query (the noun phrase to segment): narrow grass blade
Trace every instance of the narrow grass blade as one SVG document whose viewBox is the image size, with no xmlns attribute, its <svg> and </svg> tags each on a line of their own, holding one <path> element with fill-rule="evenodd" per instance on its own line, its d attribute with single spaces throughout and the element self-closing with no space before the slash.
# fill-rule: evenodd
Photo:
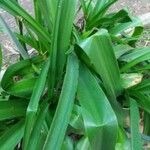
<svg viewBox="0 0 150 150">
<path fill-rule="evenodd" d="M 150 87 L 150 79 L 143 79 L 145 80 L 141 80 L 143 81 L 139 84 L 131 88 L 130 90 L 133 91 L 137 92 L 138 90 L 138 94 L 140 92 L 146 95 L 150 95 L 150 89 L 149 91 Z"/>
<path fill-rule="evenodd" d="M 133 67 L 139 63 L 144 62 L 142 61 L 150 60 L 150 47 L 146 47 L 146 48 L 133 49 L 130 53 L 125 55 L 121 57 L 121 60 L 127 62 L 121 69 L 122 72 L 124 72 L 128 70 L 132 67 Z"/>
<path fill-rule="evenodd" d="M 57 1 L 55 0 L 45 0 L 43 1 L 39 0 L 35 0 L 38 1 L 39 6 L 42 14 L 43 14 L 44 18 L 43 22 L 45 23 L 45 26 L 47 26 L 49 32 L 52 33 L 52 29 L 54 28 L 55 17 L 57 8 Z"/>
<path fill-rule="evenodd" d="M 57 81 L 59 81 L 62 75 L 63 71 L 66 61 L 66 52 L 69 48 L 71 35 L 73 24 L 74 19 L 75 15 L 75 10 L 77 2 L 76 0 L 59 0 L 57 4 L 57 10 L 56 15 L 53 32 L 52 35 L 53 36 L 52 43 L 52 53 L 50 54 L 51 64 L 49 72 L 49 86 L 50 84 L 49 91 L 50 95 L 52 95 L 54 87 Z M 68 21 L 63 21 L 66 20 Z"/>
<path fill-rule="evenodd" d="M 0 7 L 4 9 L 5 11 L 9 11 L 8 12 L 16 17 L 18 17 L 18 16 L 22 18 L 24 20 L 25 20 L 26 23 L 28 23 L 29 27 L 38 35 L 45 39 L 47 41 L 51 42 L 50 37 L 46 30 L 30 15 L 21 7 L 14 1 L 6 0 L 0 0 Z"/>
<path fill-rule="evenodd" d="M 125 30 L 136 27 L 142 27 L 142 25 L 141 20 L 137 18 L 133 18 L 132 21 L 123 23 L 121 23 L 115 26 L 109 30 L 110 33 L 115 35 L 123 33 Z"/>
<path fill-rule="evenodd" d="M 51 60 L 49 71 L 49 76 L 48 81 L 49 89 L 48 87 L 49 92 L 47 93 L 49 93 L 49 97 L 51 98 L 53 94 L 54 90 L 54 87 L 56 83 L 56 66 L 57 62 L 56 64 L 57 60 L 58 42 L 59 30 L 59 26 L 61 15 L 62 4 L 63 2 L 62 0 L 58 0 L 57 2 L 57 6 L 60 6 L 58 7 L 57 7 L 55 21 L 54 20 L 54 25 L 52 34 L 53 38 L 52 39 L 52 43 L 51 47 L 52 51 L 50 55 L 50 62 Z"/>
<path fill-rule="evenodd" d="M 97 0 L 89 2 L 90 3 L 89 5 L 91 6 L 88 6 L 88 10 L 87 25 L 87 29 L 92 29 L 90 28 L 96 27 L 92 24 L 98 21 L 105 13 L 111 5 L 117 1 L 118 0 L 106 0 L 108 1 L 104 0 L 99 1 L 101 0 Z"/>
<path fill-rule="evenodd" d="M 69 48 L 72 30 L 73 24 L 75 17 L 75 13 L 77 4 L 77 0 L 64 0 L 63 5 L 62 3 L 62 8 L 60 20 L 59 25 L 59 31 L 57 42 L 57 72 L 56 72 L 59 80 L 63 72 L 64 66 L 66 62 L 66 53 Z M 68 21 L 63 21 L 66 20 Z"/>
<path fill-rule="evenodd" d="M 44 90 L 46 82 L 48 70 L 50 65 L 50 61 L 48 60 L 44 65 L 42 70 L 41 71 L 40 75 L 35 84 L 31 98 L 27 109 L 26 119 L 25 126 L 24 143 L 23 142 L 24 146 L 24 149 L 26 149 L 28 144 L 29 140 L 33 127 L 35 119 L 36 114 L 38 110 L 39 104 L 39 102 Z"/>
<path fill-rule="evenodd" d="M 137 104 L 135 100 L 130 98 L 130 108 L 131 124 L 131 149 L 134 150 L 140 150 L 142 149 L 142 145 L 141 136 L 139 130 L 139 118 L 140 120 L 139 116 L 139 112 Z"/>
<path fill-rule="evenodd" d="M 38 142 L 41 136 L 43 136 L 40 134 L 43 134 L 42 127 L 46 114 L 48 111 L 49 104 L 48 103 L 46 99 L 42 104 L 41 103 L 40 109 L 36 117 L 35 126 L 34 124 L 33 130 L 31 134 L 29 142 L 27 148 L 27 150 L 32 150 L 37 149 Z"/>
<path fill-rule="evenodd" d="M 98 19 L 96 19 L 88 24 L 91 24 L 87 27 L 90 28 L 97 27 L 97 28 L 99 27 L 104 28 L 111 29 L 113 24 L 116 24 L 121 23 L 127 21 L 125 22 L 131 21 L 131 17 L 130 19 L 129 14 L 127 10 L 123 9 L 118 12 L 114 13 L 112 13 L 104 15 Z"/>
<path fill-rule="evenodd" d="M 64 139 L 66 130 L 68 125 L 72 110 L 73 110 L 73 106 L 76 92 L 78 81 L 78 61 L 76 56 L 74 55 L 69 55 L 68 58 L 67 67 L 65 76 L 63 84 L 61 93 L 56 110 L 51 126 L 45 143 L 43 150 L 51 150 L 55 149 L 60 150 Z"/>
<path fill-rule="evenodd" d="M 38 51 L 40 51 L 39 44 L 39 42 L 33 37 L 28 36 L 30 35 L 24 35 L 16 34 L 17 38 L 23 43 L 25 43 Z"/>
<path fill-rule="evenodd" d="M 29 57 L 26 51 L 18 40 L 15 35 L 10 29 L 2 17 L 0 15 L 0 23 L 3 27 L 3 28 L 8 34 L 16 46 L 19 52 L 24 59 L 28 59 Z"/>
<path fill-rule="evenodd" d="M 0 138 L 0 149 L 3 150 L 11 150 L 15 149 L 15 147 L 21 140 L 23 136 L 24 132 L 24 120 L 22 120 L 20 121 L 5 132 Z"/>
<path fill-rule="evenodd" d="M 129 91 L 130 96 L 131 96 L 135 98 L 136 98 L 136 100 L 140 108 L 141 108 L 147 112 L 150 113 L 150 96 L 147 96 L 142 93 L 139 91 Z"/>
<path fill-rule="evenodd" d="M 143 133 L 147 135 L 150 135 L 150 123 L 149 125 L 150 121 L 150 114 L 146 112 L 144 112 L 144 126 Z"/>
<path fill-rule="evenodd" d="M 96 79 L 95 78 L 85 66 L 80 66 L 79 82 L 78 86 L 77 99 L 78 99 L 81 106 L 82 114 L 87 137 L 88 137 L 90 144 L 91 149 L 95 150 L 99 150 L 99 149 L 103 150 L 110 149 L 114 149 L 115 147 L 118 129 L 118 125 L 116 116 L 106 96 L 99 85 Z"/>
<path fill-rule="evenodd" d="M 123 55 L 120 59 L 121 61 L 130 62 L 146 54 L 147 56 L 150 52 L 150 47 L 147 47 L 143 48 L 137 48 L 133 49 L 126 54 Z"/>
</svg>

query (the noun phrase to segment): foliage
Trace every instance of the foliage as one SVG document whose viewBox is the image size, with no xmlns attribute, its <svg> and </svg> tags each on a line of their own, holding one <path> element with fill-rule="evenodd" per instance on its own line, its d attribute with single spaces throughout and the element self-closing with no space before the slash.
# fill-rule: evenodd
<svg viewBox="0 0 150 150">
<path fill-rule="evenodd" d="M 139 19 L 130 15 L 127 9 L 123 9 L 117 12 L 109 12 L 109 9 L 117 0 L 54 0 L 34 0 L 34 14 L 32 17 L 16 0 L 0 0 L 0 7 L 11 14 L 19 23 L 19 32 L 17 33 L 11 30 L 1 15 L 0 18 L 0 25 L 2 26 L 3 32 L 7 32 L 18 49 L 20 56 L 20 61 L 8 67 L 1 81 L 0 110 L 0 149 L 10 150 L 11 149 L 21 149 L 28 150 L 33 149 L 42 150 L 73 150 L 89 150 L 110 150 L 114 149 L 119 150 L 140 150 L 145 143 L 149 141 L 150 129 L 149 123 L 150 115 L 150 76 L 149 72 L 150 68 L 150 47 L 140 48 L 136 47 L 136 43 L 143 31 L 142 25 Z M 31 57 L 28 52 L 30 46 L 36 51 L 36 55 Z M 140 116 L 143 120 L 143 131 L 139 131 L 140 125 Z M 77 17 L 79 12 L 81 17 Z M 1 61 L 3 56 L 0 56 Z"/>
</svg>

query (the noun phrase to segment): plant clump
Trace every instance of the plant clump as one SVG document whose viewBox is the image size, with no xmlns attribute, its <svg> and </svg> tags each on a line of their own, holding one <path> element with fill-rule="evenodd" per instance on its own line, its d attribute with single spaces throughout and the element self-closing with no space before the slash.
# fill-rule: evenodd
<svg viewBox="0 0 150 150">
<path fill-rule="evenodd" d="M 34 0 L 34 16 L 30 15 L 20 4 L 18 0 L 0 0 L 0 7 L 12 15 L 17 20 L 18 24 L 19 32 L 15 32 L 11 30 L 3 18 L 0 15 L 0 25 L 3 31 L 9 35 L 16 46 L 20 54 L 20 60 L 7 68 L 1 80 L 0 111 L 0 149 L 5 150 L 15 149 L 32 150 L 117 150 L 141 150 L 143 146 L 146 146 L 150 140 L 150 113 L 150 47 L 137 47 L 137 43 L 143 31 L 142 23 L 138 18 L 131 16 L 127 9 L 122 9 L 117 12 L 111 12 L 107 10 L 118 0 L 38 0 Z M 35 50 L 35 55 L 29 55 L 29 47 Z M 80 11 L 83 17 L 76 17 Z M 1 60 L 3 55 L 0 55 Z"/>
</svg>

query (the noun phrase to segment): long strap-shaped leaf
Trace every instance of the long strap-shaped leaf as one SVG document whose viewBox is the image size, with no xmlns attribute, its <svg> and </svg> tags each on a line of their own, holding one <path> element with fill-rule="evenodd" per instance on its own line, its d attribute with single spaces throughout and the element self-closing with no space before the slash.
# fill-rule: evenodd
<svg viewBox="0 0 150 150">
<path fill-rule="evenodd" d="M 131 149 L 134 150 L 140 150 L 142 149 L 142 145 L 141 138 L 139 130 L 139 118 L 140 120 L 139 116 L 139 112 L 137 104 L 135 100 L 130 98 L 130 109 L 131 123 L 130 122 L 131 126 Z"/>
<path fill-rule="evenodd" d="M 21 44 L 17 39 L 13 32 L 12 32 L 2 17 L 0 15 L 0 23 L 2 26 L 4 30 L 5 28 L 5 30 L 8 34 L 16 46 L 19 52 L 24 59 L 30 58 L 29 57 L 26 51 Z"/>
<path fill-rule="evenodd" d="M 150 47 L 145 47 L 147 48 L 143 48 L 132 50 L 134 51 L 122 57 L 123 62 L 124 61 L 127 61 L 128 63 L 124 65 L 121 69 L 122 72 L 128 71 L 131 67 L 133 67 L 139 63 L 144 62 L 142 61 L 150 60 Z"/>
<path fill-rule="evenodd" d="M 66 54 L 65 54 L 69 47 L 70 39 L 71 34 L 73 25 L 74 18 L 76 5 L 77 1 L 75 0 L 58 0 L 57 7 L 56 15 L 55 20 L 53 32 L 52 46 L 52 50 L 50 60 L 51 58 L 51 64 L 49 74 L 50 79 L 49 80 L 50 88 L 49 86 L 50 95 L 52 95 L 53 91 L 56 81 L 60 80 L 60 78 L 63 72 L 64 67 L 66 60 Z"/>
<path fill-rule="evenodd" d="M 60 150 L 62 145 L 65 134 L 69 121 L 73 107 L 78 80 L 78 61 L 76 57 L 77 56 L 71 55 L 68 58 L 66 73 L 64 80 L 62 89 L 58 104 L 53 120 L 45 143 L 43 150 L 52 150 L 57 149 L 55 150 Z"/>
<path fill-rule="evenodd" d="M 36 119 L 35 124 L 33 128 L 33 130 L 31 134 L 29 142 L 27 148 L 27 150 L 32 150 L 37 149 L 38 142 L 40 138 L 40 136 L 44 133 L 41 133 L 42 127 L 43 123 L 44 125 L 44 120 L 47 112 L 48 110 L 49 105 L 46 99 L 41 105 L 40 107 L 40 111 L 39 111 L 37 116 Z"/>
<path fill-rule="evenodd" d="M 85 128 L 90 144 L 92 150 L 108 150 L 115 149 L 116 140 L 117 136 L 117 127 L 118 129 L 117 119 L 115 114 L 107 98 L 102 90 L 99 85 L 97 81 L 87 68 L 84 66 L 80 66 L 79 82 L 78 87 L 77 97 L 81 105 L 83 119 Z"/>
<path fill-rule="evenodd" d="M 101 77 L 104 83 L 107 93 L 111 99 L 115 99 L 122 89 L 121 84 L 119 69 L 115 56 L 112 43 L 111 42 L 110 37 L 107 31 L 103 29 L 98 32 L 90 37 L 82 41 L 79 45 L 84 51 L 86 53 L 90 60 L 92 65 L 94 65 L 95 68 Z"/>
<path fill-rule="evenodd" d="M 44 90 L 47 77 L 48 70 L 50 65 L 50 61 L 49 59 L 41 71 L 41 73 L 34 87 L 32 95 L 27 109 L 26 121 L 25 126 L 24 143 L 24 149 L 26 149 L 31 133 L 32 129 L 33 129 L 34 121 L 36 114 L 38 110 L 39 102 Z"/>
<path fill-rule="evenodd" d="M 14 1 L 8 0 L 0 0 L 0 7 L 7 11 L 11 14 L 15 16 L 19 16 L 20 17 L 28 23 L 31 29 L 33 29 L 33 30 L 36 34 L 40 36 L 46 40 L 50 42 L 50 38 L 48 33 L 46 31 L 39 23 L 35 21 L 31 15 L 30 15 L 22 8 Z"/>
<path fill-rule="evenodd" d="M 57 55 L 57 74 L 58 78 L 60 78 L 63 72 L 63 70 L 66 60 L 66 52 L 68 49 L 70 44 L 70 40 L 73 24 L 73 23 L 75 16 L 75 12 L 76 8 L 77 0 L 64 0 L 62 6 L 61 16 L 59 24 L 59 35 L 57 41 L 57 46 L 58 44 L 57 50 L 58 48 Z"/>
<path fill-rule="evenodd" d="M 112 4 L 116 2 L 118 0 L 95 0 L 95 2 L 93 1 L 89 4 L 91 5 L 87 7 L 91 9 L 88 9 L 88 13 L 87 24 L 87 28 L 90 29 L 94 27 L 96 21 L 97 22 L 102 17 Z"/>
<path fill-rule="evenodd" d="M 3 150 L 11 150 L 15 149 L 15 147 L 21 140 L 23 136 L 24 130 L 24 120 L 19 121 L 17 124 L 16 124 L 6 131 L 7 132 L 3 134 L 0 138 L 0 149 Z"/>
<path fill-rule="evenodd" d="M 49 31 L 52 32 L 52 31 L 54 24 L 56 12 L 57 6 L 57 0 L 43 0 L 45 1 L 38 0 L 34 0 L 37 1 L 39 4 L 40 10 L 44 17 L 44 20 L 47 26 Z"/>
<path fill-rule="evenodd" d="M 49 86 L 49 96 L 50 98 L 53 94 L 53 92 L 56 80 L 56 70 L 57 54 L 57 50 L 58 46 L 57 44 L 59 43 L 57 43 L 59 32 L 59 26 L 61 14 L 61 9 L 63 0 L 58 0 L 57 4 L 57 8 L 55 20 L 53 31 L 52 35 L 53 33 L 52 46 L 51 44 L 52 48 L 52 51 L 50 55 L 50 59 L 51 61 L 49 71 L 49 77 L 48 81 L 49 83 L 48 82 Z"/>
</svg>

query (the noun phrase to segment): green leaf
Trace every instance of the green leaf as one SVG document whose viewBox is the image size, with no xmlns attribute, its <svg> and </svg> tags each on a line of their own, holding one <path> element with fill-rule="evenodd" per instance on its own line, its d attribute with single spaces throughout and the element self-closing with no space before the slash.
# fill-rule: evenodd
<svg viewBox="0 0 150 150">
<path fill-rule="evenodd" d="M 90 148 L 90 144 L 88 138 L 89 137 L 83 137 L 76 143 L 75 148 L 75 150 L 92 150 Z"/>
<path fill-rule="evenodd" d="M 25 126 L 25 131 L 23 145 L 25 149 L 26 149 L 26 148 L 28 144 L 31 133 L 33 129 L 35 118 L 36 114 L 38 110 L 39 102 L 45 88 L 46 81 L 47 77 L 48 70 L 50 65 L 50 61 L 48 60 L 44 65 L 41 71 L 40 75 L 35 84 L 34 87 L 32 94 L 27 110 Z"/>
<path fill-rule="evenodd" d="M 39 36 L 49 42 L 51 42 L 49 34 L 45 30 L 36 20 L 35 21 L 31 15 L 30 15 L 21 7 L 14 1 L 6 0 L 0 0 L 0 7 L 2 8 L 6 11 L 8 11 L 8 12 L 16 17 L 21 17 L 19 18 L 23 19 L 24 22 L 28 24 L 31 29 Z"/>
<path fill-rule="evenodd" d="M 120 57 L 124 54 L 133 49 L 132 47 L 126 44 L 127 45 L 123 44 L 119 44 L 114 46 L 114 50 L 116 58 L 120 60 Z"/>
<path fill-rule="evenodd" d="M 118 94 L 122 91 L 120 74 L 119 72 L 119 68 L 115 56 L 112 43 L 111 42 L 110 37 L 107 31 L 103 29 L 103 30 L 98 31 L 97 33 L 79 43 L 79 45 L 84 51 L 89 58 L 92 65 L 94 65 L 95 69 L 97 72 L 101 77 L 108 95 L 109 95 L 110 98 L 114 100 Z"/>
<path fill-rule="evenodd" d="M 81 132 L 82 135 L 84 131 L 84 126 L 82 117 L 81 108 L 80 106 L 76 105 L 75 104 L 70 118 L 69 124 L 76 130 L 80 132 Z"/>
<path fill-rule="evenodd" d="M 148 55 L 150 52 L 150 47 L 147 47 L 143 48 L 137 48 L 133 49 L 130 51 L 128 51 L 130 52 L 124 55 L 119 59 L 122 61 L 129 62 L 133 61 L 138 58 L 144 55 Z"/>
<path fill-rule="evenodd" d="M 150 124 L 149 126 L 150 118 L 150 114 L 146 112 L 144 112 L 144 120 L 143 118 L 144 122 L 144 129 L 143 130 L 144 134 L 149 135 L 150 135 Z"/>
<path fill-rule="evenodd" d="M 141 91 L 136 91 L 130 90 L 132 91 L 129 91 L 130 96 L 136 99 L 137 102 L 139 106 L 140 107 L 146 111 L 146 112 L 150 113 L 150 95 L 149 97 L 145 95 L 144 94 L 144 93 L 139 92 Z"/>
<path fill-rule="evenodd" d="M 0 149 L 5 150 L 11 150 L 15 149 L 15 147 L 21 140 L 23 136 L 24 132 L 24 120 L 22 120 L 20 121 L 13 126 L 4 133 L 0 138 Z"/>
<path fill-rule="evenodd" d="M 139 112 L 137 104 L 135 100 L 130 98 L 130 109 L 131 123 L 130 122 L 131 128 L 131 149 L 134 150 L 140 150 L 142 149 L 142 145 L 141 138 L 139 130 L 139 121 L 140 117 L 139 116 Z"/>
<path fill-rule="evenodd" d="M 130 141 L 125 132 L 123 129 L 119 128 L 117 141 L 116 145 L 115 150 L 131 150 L 131 146 Z"/>
<path fill-rule="evenodd" d="M 130 89 L 131 90 L 136 92 L 140 92 L 146 95 L 150 95 L 150 89 L 149 91 L 150 87 L 150 79 L 143 79 L 145 80 L 141 80 L 143 81 L 139 84 Z"/>
<path fill-rule="evenodd" d="M 87 24 L 87 28 L 96 27 L 91 25 L 91 24 L 93 24 L 93 21 L 94 23 L 98 21 L 96 20 L 100 20 L 100 19 L 105 13 L 111 5 L 117 1 L 118 0 L 104 0 L 98 1 L 100 0 L 97 0 L 89 2 L 89 4 L 87 4 L 88 10 Z"/>
<path fill-rule="evenodd" d="M 25 43 L 35 49 L 40 52 L 39 46 L 39 42 L 33 37 L 31 37 L 28 35 L 24 35 L 16 34 L 17 38 L 22 42 Z M 44 51 L 44 50 L 43 49 L 43 51 Z"/>
<path fill-rule="evenodd" d="M 26 110 L 28 103 L 28 101 L 26 100 L 8 100 L 6 101 L 0 101 L 0 121 L 8 119 L 12 119 L 13 118 L 25 116 Z"/>
<path fill-rule="evenodd" d="M 78 99 L 80 104 L 81 104 L 82 115 L 83 117 L 86 134 L 88 137 L 90 143 L 91 149 L 95 150 L 104 149 L 104 150 L 109 149 L 114 149 L 115 147 L 118 129 L 118 125 L 116 116 L 106 96 L 99 85 L 97 81 L 94 77 L 89 71 L 86 67 L 80 66 L 79 82 L 78 86 L 77 99 Z"/>
<path fill-rule="evenodd" d="M 67 67 L 65 76 L 62 88 L 61 93 L 56 110 L 51 126 L 45 143 L 43 150 L 55 149 L 60 150 L 64 139 L 66 130 L 68 125 L 73 107 L 76 92 L 78 81 L 78 61 L 75 55 L 69 55 L 68 58 Z"/>
<path fill-rule="evenodd" d="M 61 76 L 63 72 L 64 66 L 66 62 L 66 53 L 69 48 L 70 43 L 70 39 L 75 15 L 75 10 L 77 2 L 76 0 L 63 0 L 65 1 L 59 0 L 57 4 L 57 11 L 55 20 L 54 27 L 52 35 L 52 53 L 50 54 L 51 64 L 49 72 L 49 94 L 51 98 L 53 91 L 53 90 L 56 83 L 57 82 L 61 79 Z M 63 21 L 66 20 L 68 21 Z"/>
<path fill-rule="evenodd" d="M 145 47 L 147 48 L 141 48 L 132 50 L 131 53 L 125 55 L 121 57 L 121 60 L 124 61 L 129 62 L 125 64 L 121 69 L 122 72 L 124 72 L 128 70 L 132 67 L 133 67 L 139 63 L 144 62 L 142 61 L 150 60 L 150 47 Z"/>
<path fill-rule="evenodd" d="M 43 15 L 44 17 L 43 21 L 41 23 L 43 22 L 48 29 L 49 32 L 52 33 L 52 30 L 54 27 L 55 18 L 56 14 L 57 4 L 57 0 L 45 0 L 43 1 L 39 0 L 35 0 L 35 3 L 38 3 L 35 5 L 38 5 L 40 14 L 38 15 Z M 36 11 L 35 12 L 36 14 Z"/>
<path fill-rule="evenodd" d="M 34 85 L 36 81 L 36 77 L 35 74 L 38 74 L 37 70 L 34 69 L 33 64 L 38 66 L 43 60 L 43 58 L 39 57 L 34 57 L 31 59 L 23 60 L 17 63 L 12 65 L 7 68 L 6 72 L 5 72 L 1 82 L 1 86 L 4 90 L 10 94 L 15 96 L 24 97 L 26 98 L 30 96 L 33 89 Z"/>
<path fill-rule="evenodd" d="M 88 25 L 88 29 L 95 28 L 95 27 L 100 28 L 98 27 L 104 28 L 111 29 L 115 24 L 122 23 L 129 21 L 131 21 L 131 19 L 130 19 L 128 11 L 123 9 L 116 13 L 112 13 L 104 15 L 100 17 L 98 17 L 94 20 L 89 23 Z"/>
<path fill-rule="evenodd" d="M 62 5 L 61 14 L 59 25 L 58 35 L 57 42 L 57 73 L 59 80 L 63 72 L 64 66 L 66 62 L 66 53 L 70 47 L 70 41 L 72 30 L 73 24 L 75 17 L 75 13 L 77 4 L 77 0 L 64 0 Z M 68 21 L 63 21 L 66 20 Z"/>
<path fill-rule="evenodd" d="M 61 150 L 74 150 L 73 143 L 73 141 L 70 137 L 66 136 L 63 143 Z"/>
<path fill-rule="evenodd" d="M 44 132 L 42 128 L 42 127 L 46 114 L 48 111 L 49 104 L 48 103 L 46 99 L 42 104 L 41 103 L 40 109 L 36 117 L 36 120 L 31 134 L 27 148 L 27 150 L 30 150 L 37 149 L 37 147 L 39 140 L 42 135 L 40 134 L 44 134 Z"/>
<path fill-rule="evenodd" d="M 19 52 L 24 59 L 28 59 L 29 57 L 26 51 L 22 46 L 21 44 L 17 39 L 15 35 L 10 29 L 2 17 L 0 15 L 0 23 L 3 27 L 3 28 L 8 34 L 16 46 Z"/>
<path fill-rule="evenodd" d="M 142 25 L 141 20 L 138 18 L 132 18 L 132 21 L 123 23 L 120 23 L 116 25 L 108 31 L 112 34 L 116 34 L 114 35 L 120 34 L 124 32 L 128 29 L 130 29 L 136 27 L 141 27 Z"/>
</svg>

